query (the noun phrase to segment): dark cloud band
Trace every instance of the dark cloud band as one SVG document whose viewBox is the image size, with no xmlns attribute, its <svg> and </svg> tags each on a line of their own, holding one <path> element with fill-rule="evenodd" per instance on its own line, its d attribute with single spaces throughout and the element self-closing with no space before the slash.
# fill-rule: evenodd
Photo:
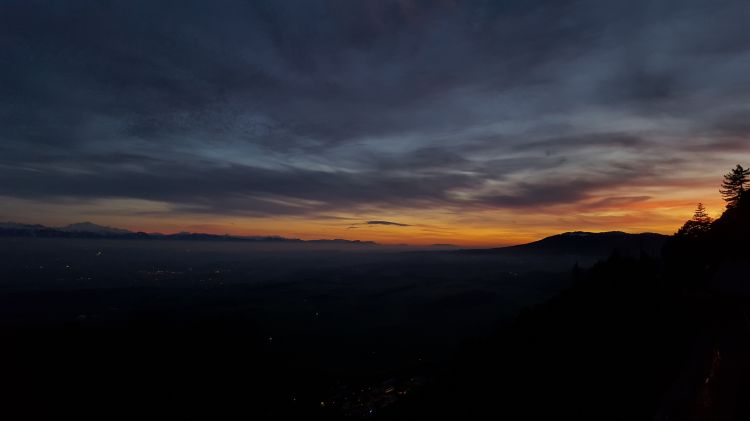
<svg viewBox="0 0 750 421">
<path fill-rule="evenodd" d="M 745 30 L 750 11 L 745 1 L 668 0 L 663 2 L 569 1 L 426 2 L 416 1 L 201 1 L 61 2 L 40 0 L 4 1 L 0 21 L 0 195 L 43 201 L 58 198 L 133 198 L 168 202 L 172 212 L 258 215 L 318 215 L 338 210 L 454 208 L 530 208 L 584 202 L 597 206 L 630 203 L 643 197 L 614 195 L 610 191 L 647 178 L 672 177 L 714 153 L 750 153 L 747 102 L 750 96 L 750 31 Z"/>
</svg>

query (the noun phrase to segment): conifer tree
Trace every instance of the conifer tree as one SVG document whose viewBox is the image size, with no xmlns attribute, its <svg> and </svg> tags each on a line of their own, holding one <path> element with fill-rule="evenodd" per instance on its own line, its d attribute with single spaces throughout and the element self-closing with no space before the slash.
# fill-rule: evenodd
<svg viewBox="0 0 750 421">
<path fill-rule="evenodd" d="M 724 179 L 720 192 L 727 203 L 726 207 L 731 208 L 735 206 L 742 195 L 747 189 L 747 186 L 750 181 L 750 169 L 745 169 L 739 164 L 728 173 L 724 175 Z"/>
<path fill-rule="evenodd" d="M 697 223 L 704 224 L 711 224 L 711 217 L 706 213 L 706 208 L 703 203 L 699 202 L 694 213 L 693 219 L 691 219 Z"/>
<path fill-rule="evenodd" d="M 711 230 L 712 218 L 707 214 L 705 206 L 701 203 L 698 203 L 692 219 L 688 221 L 681 227 L 677 233 L 678 236 L 694 237 L 698 237 Z"/>
</svg>

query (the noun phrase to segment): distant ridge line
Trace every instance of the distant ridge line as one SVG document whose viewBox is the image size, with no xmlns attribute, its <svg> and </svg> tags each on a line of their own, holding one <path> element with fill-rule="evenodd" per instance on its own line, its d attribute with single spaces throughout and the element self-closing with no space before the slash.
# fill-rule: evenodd
<svg viewBox="0 0 750 421">
<path fill-rule="evenodd" d="M 321 244 L 341 244 L 371 246 L 379 244 L 373 241 L 337 239 L 322 239 L 304 240 L 296 238 L 287 238 L 279 236 L 236 236 L 225 234 L 215 234 L 184 232 L 170 234 L 135 232 L 122 229 L 99 225 L 88 222 L 77 223 L 62 227 L 50 227 L 38 224 L 22 224 L 10 222 L 0 223 L 0 237 L 29 237 L 52 238 L 85 238 L 118 239 L 169 240 L 252 242 L 261 243 L 298 243 Z"/>
</svg>

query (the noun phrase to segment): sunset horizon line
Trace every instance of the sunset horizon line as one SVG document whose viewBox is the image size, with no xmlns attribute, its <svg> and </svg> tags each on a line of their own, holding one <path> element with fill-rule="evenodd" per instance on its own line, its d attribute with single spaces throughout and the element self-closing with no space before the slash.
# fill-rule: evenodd
<svg viewBox="0 0 750 421">
<path fill-rule="evenodd" d="M 522 245 L 540 241 L 553 236 L 578 233 L 593 234 L 621 233 L 630 235 L 651 234 L 670 236 L 676 232 L 677 228 L 661 230 L 638 230 L 613 228 L 596 230 L 571 228 L 541 233 L 537 236 L 515 242 L 468 242 L 458 239 L 441 241 L 403 242 L 384 242 L 365 237 L 329 236 L 320 236 L 301 234 L 278 234 L 251 232 L 238 232 L 203 230 L 191 230 L 190 225 L 178 230 L 142 229 L 131 226 L 108 223 L 99 223 L 92 220 L 81 220 L 64 224 L 48 224 L 36 222 L 23 222 L 7 220 L 0 222 L 0 228 L 11 225 L 34 226 L 59 230 L 63 230 L 76 225 L 90 224 L 101 228 L 128 232 L 132 234 L 162 235 L 169 236 L 183 234 L 223 236 L 239 239 L 269 239 L 276 238 L 280 240 L 309 242 L 320 241 L 342 241 L 368 243 L 380 246 L 405 246 L 414 247 L 449 246 L 471 248 L 501 248 Z"/>
</svg>

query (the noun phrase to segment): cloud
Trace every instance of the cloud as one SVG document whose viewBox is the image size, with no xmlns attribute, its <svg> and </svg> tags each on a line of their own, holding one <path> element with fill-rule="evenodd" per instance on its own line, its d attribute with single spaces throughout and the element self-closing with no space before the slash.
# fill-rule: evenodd
<svg viewBox="0 0 750 421">
<path fill-rule="evenodd" d="M 750 32 L 745 31 L 750 12 L 743 0 L 727 0 L 719 7 L 701 0 L 634 1 L 552 0 L 485 2 L 343 1 L 196 1 L 65 2 L 31 0 L 4 2 L 0 24 L 0 195 L 42 202 L 60 200 L 138 199 L 168 203 L 168 212 L 185 214 L 320 217 L 342 211 L 363 215 L 392 209 L 468 211 L 475 209 L 522 209 L 582 203 L 612 206 L 625 196 L 611 191 L 651 180 L 694 177 L 692 169 L 721 154 L 750 155 L 747 103 L 750 98 Z"/>
<path fill-rule="evenodd" d="M 618 207 L 647 201 L 652 198 L 649 196 L 618 196 L 614 197 L 605 197 L 587 205 L 590 209 L 605 208 L 614 208 Z"/>
<path fill-rule="evenodd" d="M 388 221 L 377 220 L 374 220 L 365 222 L 368 225 L 381 225 L 390 226 L 407 227 L 411 226 L 411 225 L 394 222 Z"/>
</svg>

